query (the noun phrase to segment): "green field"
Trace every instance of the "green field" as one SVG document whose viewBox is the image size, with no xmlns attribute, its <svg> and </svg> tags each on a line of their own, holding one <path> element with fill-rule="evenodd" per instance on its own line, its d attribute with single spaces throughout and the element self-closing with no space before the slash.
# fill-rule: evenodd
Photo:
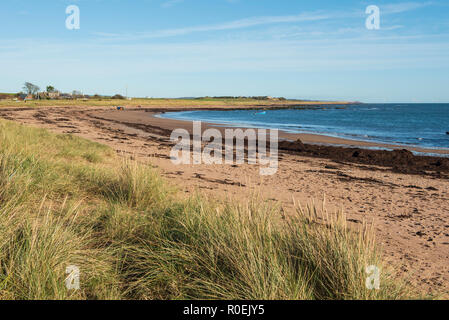
<svg viewBox="0 0 449 320">
<path fill-rule="evenodd" d="M 104 106 L 132 106 L 130 107 L 140 106 L 149 108 L 154 107 L 174 108 L 187 107 L 223 107 L 260 106 L 306 105 L 327 104 L 341 104 L 345 102 L 327 102 L 309 101 L 287 100 L 283 101 L 277 100 L 260 100 L 248 98 L 232 99 L 199 98 L 197 99 L 168 99 L 156 98 L 152 99 L 140 98 L 136 98 L 131 100 L 109 99 L 91 99 L 85 100 L 81 99 L 69 100 L 36 100 L 24 102 L 22 101 L 14 101 L 11 99 L 0 100 L 0 107 L 35 107 L 58 106 L 91 106 L 95 107 Z"/>
<path fill-rule="evenodd" d="M 163 180 L 157 171 L 149 165 L 120 156 L 108 147 L 70 135 L 59 135 L 40 129 L 23 126 L 0 119 L 0 299 L 403 299 L 411 296 L 400 280 L 389 274 L 374 243 L 371 228 L 349 231 L 343 213 L 329 214 L 324 224 L 315 218 L 323 208 L 312 206 L 299 208 L 293 217 L 285 217 L 282 208 L 256 197 L 246 203 L 232 203 L 195 196 L 187 198 Z M 368 290 L 365 286 L 367 265 L 376 265 L 382 269 L 381 290 Z M 80 268 L 80 290 L 68 290 L 65 285 L 66 269 L 70 264 Z"/>
</svg>

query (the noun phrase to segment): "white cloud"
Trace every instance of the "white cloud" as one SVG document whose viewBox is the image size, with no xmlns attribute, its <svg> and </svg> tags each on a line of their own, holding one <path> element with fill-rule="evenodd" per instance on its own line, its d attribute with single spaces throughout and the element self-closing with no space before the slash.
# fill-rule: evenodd
<svg viewBox="0 0 449 320">
<path fill-rule="evenodd" d="M 381 12 L 384 14 L 394 14 L 401 13 L 418 9 L 426 7 L 431 5 L 434 3 L 427 1 L 429 2 L 406 2 L 394 4 L 389 4 L 381 6 Z"/>
<path fill-rule="evenodd" d="M 253 17 L 226 22 L 208 25 L 203 25 L 169 29 L 158 30 L 146 32 L 123 34 L 115 34 L 100 32 L 93 33 L 105 39 L 120 41 L 125 41 L 149 39 L 173 37 L 197 33 L 202 33 L 216 31 L 236 30 L 260 26 L 278 24 L 289 24 L 299 22 L 327 21 L 346 18 L 347 19 L 358 18 L 362 15 L 360 11 L 352 12 L 330 12 L 326 13 L 320 12 L 308 12 L 294 15 L 270 16 Z M 381 10 L 382 14 L 396 14 L 423 8 L 434 4 L 428 0 L 427 2 L 407 2 L 392 4 L 388 4 L 381 6 Z M 170 7 L 185 0 L 168 0 L 161 5 L 164 7 Z M 388 30 L 398 29 L 397 25 Z"/>
<path fill-rule="evenodd" d="M 201 32 L 219 31 L 240 29 L 264 25 L 283 23 L 289 23 L 307 21 L 315 21 L 329 19 L 329 15 L 313 13 L 304 13 L 304 14 L 280 16 L 268 16 L 247 18 L 218 24 L 189 27 L 172 29 L 168 29 L 151 32 L 128 34 L 114 34 L 102 33 L 98 32 L 94 34 L 116 40 L 134 40 L 156 38 L 162 38 L 183 35 Z"/>
</svg>

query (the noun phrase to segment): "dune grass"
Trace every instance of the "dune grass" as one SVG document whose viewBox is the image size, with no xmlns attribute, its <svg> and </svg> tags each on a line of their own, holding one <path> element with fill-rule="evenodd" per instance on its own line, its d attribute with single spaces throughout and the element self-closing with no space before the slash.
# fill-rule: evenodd
<svg viewBox="0 0 449 320">
<path fill-rule="evenodd" d="M 284 216 L 282 209 L 258 198 L 240 204 L 211 200 L 198 195 L 184 200 L 150 166 L 118 156 L 108 147 L 69 135 L 57 135 L 41 129 L 31 128 L 0 119 L 0 299 L 405 299 L 410 297 L 402 282 L 392 276 L 383 265 L 370 229 L 350 230 L 342 213 L 330 214 L 315 206 L 299 207 L 295 215 Z M 381 290 L 368 290 L 365 286 L 365 268 L 369 265 L 375 265 L 382 269 Z M 65 285 L 66 269 L 70 264 L 80 267 L 80 290 L 68 290 Z"/>
</svg>

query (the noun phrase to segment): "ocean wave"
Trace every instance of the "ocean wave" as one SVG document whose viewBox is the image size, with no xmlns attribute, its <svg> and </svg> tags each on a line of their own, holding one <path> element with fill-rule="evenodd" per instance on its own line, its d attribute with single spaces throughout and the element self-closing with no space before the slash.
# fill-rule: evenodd
<svg viewBox="0 0 449 320">
<path fill-rule="evenodd" d="M 306 133 L 326 135 L 341 138 L 391 144 L 400 144 L 420 147 L 445 149 L 449 148 L 449 138 L 446 134 L 449 128 L 443 125 L 449 123 L 449 114 L 446 109 L 449 105 L 428 104 L 424 105 L 414 104 L 367 104 L 356 107 L 347 107 L 345 112 L 339 112 L 330 108 L 325 110 L 315 109 L 298 110 L 294 109 L 270 110 L 263 116 L 254 116 L 254 110 L 199 111 L 169 112 L 158 116 L 162 118 L 193 121 L 197 120 L 210 123 L 235 127 L 277 129 L 290 133 Z M 370 111 L 368 113 L 360 111 Z"/>
</svg>

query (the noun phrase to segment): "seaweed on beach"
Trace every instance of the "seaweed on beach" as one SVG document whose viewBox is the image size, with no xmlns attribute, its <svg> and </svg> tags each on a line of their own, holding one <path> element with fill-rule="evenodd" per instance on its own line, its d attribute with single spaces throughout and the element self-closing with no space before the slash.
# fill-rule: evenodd
<svg viewBox="0 0 449 320">
<path fill-rule="evenodd" d="M 352 148 L 332 146 L 305 144 L 299 139 L 296 141 L 281 141 L 279 144 L 279 149 L 290 153 L 295 153 L 307 156 L 322 158 L 327 158 L 339 162 L 346 162 L 379 166 L 390 168 L 394 172 L 411 174 L 434 175 L 441 177 L 449 176 L 449 159 L 439 157 L 425 156 L 419 156 L 415 155 L 410 151 L 405 149 L 387 150 L 373 150 L 358 148 Z"/>
</svg>

